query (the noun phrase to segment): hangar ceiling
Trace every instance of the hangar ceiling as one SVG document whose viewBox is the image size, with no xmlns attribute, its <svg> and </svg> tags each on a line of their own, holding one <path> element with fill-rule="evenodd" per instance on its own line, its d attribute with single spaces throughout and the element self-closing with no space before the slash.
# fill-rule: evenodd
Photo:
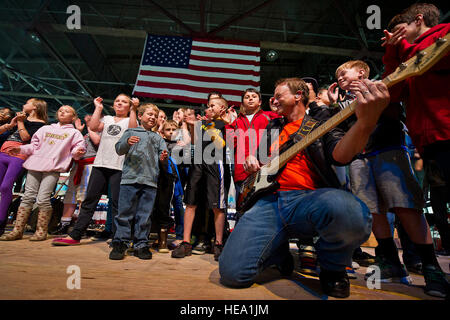
<svg viewBox="0 0 450 320">
<path fill-rule="evenodd" d="M 109 0 L 0 0 L 0 106 L 11 106 L 17 111 L 29 97 L 41 97 L 49 103 L 52 115 L 61 104 L 70 104 L 77 108 L 81 115 L 93 111 L 92 97 L 103 96 L 107 105 L 120 92 L 131 94 L 137 76 L 146 34 L 169 35 L 188 35 L 212 38 L 258 41 L 261 47 L 261 87 L 265 106 L 273 90 L 273 84 L 279 78 L 293 76 L 315 76 L 321 85 L 332 84 L 336 66 L 350 59 L 363 59 L 370 65 L 372 78 L 379 77 L 383 69 L 381 61 L 383 49 L 380 45 L 382 29 L 369 29 L 366 24 L 372 12 L 367 12 L 368 6 L 376 4 L 380 9 L 381 28 L 385 27 L 390 19 L 415 1 L 321 0 L 310 1 L 272 0 L 133 0 L 129 1 Z M 70 5 L 77 5 L 81 12 L 81 30 L 68 30 L 66 23 L 71 14 L 66 12 Z M 156 104 L 171 113 L 171 109 L 189 104 L 183 102 L 166 100 L 153 100 Z M 449 22 L 448 6 L 434 2 L 441 10 L 442 22 Z M 267 58 L 267 53 L 273 49 L 278 54 L 274 62 Z"/>
</svg>

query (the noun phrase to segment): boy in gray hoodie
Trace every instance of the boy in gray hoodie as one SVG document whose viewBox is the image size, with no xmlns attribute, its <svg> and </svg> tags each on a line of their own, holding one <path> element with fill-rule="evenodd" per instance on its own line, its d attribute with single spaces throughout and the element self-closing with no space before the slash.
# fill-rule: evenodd
<svg viewBox="0 0 450 320">
<path fill-rule="evenodd" d="M 159 171 L 159 161 L 167 161 L 168 156 L 166 143 L 158 133 L 152 132 L 151 128 L 155 126 L 159 110 L 154 104 L 142 104 L 138 109 L 138 118 L 142 127 L 127 129 L 115 146 L 118 155 L 126 155 L 122 173 L 118 209 L 118 214 L 115 219 L 116 230 L 112 244 L 113 248 L 108 259 L 117 260 L 124 259 L 125 252 L 133 240 L 134 255 L 141 259 L 152 259 L 148 244 L 148 236 L 151 225 L 150 217 L 155 201 Z M 134 240 L 131 233 L 133 220 L 135 221 L 134 228 Z"/>
</svg>

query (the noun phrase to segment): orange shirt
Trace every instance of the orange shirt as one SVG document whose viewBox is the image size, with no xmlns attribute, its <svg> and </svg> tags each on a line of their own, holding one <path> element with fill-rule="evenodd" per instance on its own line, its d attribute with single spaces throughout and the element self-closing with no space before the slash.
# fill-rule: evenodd
<svg viewBox="0 0 450 320">
<path fill-rule="evenodd" d="M 313 171 L 313 167 L 304 150 L 303 150 L 288 162 L 286 166 L 277 180 L 280 185 L 279 191 L 296 190 L 312 190 L 316 189 L 316 181 L 320 180 L 317 174 Z M 302 123 L 303 118 L 301 119 L 287 124 L 283 129 L 279 136 L 279 140 L 271 146 L 271 154 L 286 142 L 288 141 L 290 135 L 298 131 Z"/>
<path fill-rule="evenodd" d="M 15 155 L 9 154 L 8 153 L 10 149 L 11 149 L 14 147 L 19 147 L 23 145 L 24 145 L 24 143 L 16 141 L 5 141 L 2 146 L 0 150 L 0 152 L 5 153 L 9 155 L 10 156 L 22 159 L 22 160 L 26 160 L 28 157 L 28 155 L 23 154 L 19 154 L 21 153 Z"/>
</svg>

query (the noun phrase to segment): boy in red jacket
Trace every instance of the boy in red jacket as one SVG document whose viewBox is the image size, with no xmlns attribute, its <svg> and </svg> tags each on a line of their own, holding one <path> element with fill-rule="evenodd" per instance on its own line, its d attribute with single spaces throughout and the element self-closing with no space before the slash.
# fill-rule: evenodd
<svg viewBox="0 0 450 320">
<path fill-rule="evenodd" d="M 449 110 L 450 102 L 450 96 L 446 87 L 450 80 L 450 56 L 446 55 L 428 71 L 419 76 L 412 77 L 390 88 L 391 102 L 404 102 L 406 106 L 406 124 L 414 144 L 423 158 L 425 163 L 433 163 L 441 173 L 446 184 L 450 186 L 450 114 Z M 450 28 L 450 24 L 438 24 L 440 12 L 433 4 L 417 3 L 404 10 L 401 14 L 394 17 L 388 27 L 389 31 L 385 30 L 382 45 L 386 47 L 386 52 L 383 58 L 385 66 L 385 76 L 393 72 L 398 65 L 412 57 L 418 52 L 425 49 L 447 34 Z M 424 217 L 422 221 L 423 239 L 412 239 L 423 263 L 423 272 L 426 284 L 425 292 L 431 295 L 443 297 L 448 297 L 449 285 L 436 260 L 429 229 Z M 408 225 L 403 226 L 408 230 Z"/>
<path fill-rule="evenodd" d="M 414 144 L 422 156 L 426 155 L 428 150 L 438 145 L 449 146 L 450 140 L 450 114 L 448 110 L 450 103 L 450 97 L 446 85 L 450 80 L 450 57 L 448 54 L 427 72 L 419 76 L 412 77 L 390 88 L 391 102 L 403 101 L 406 105 L 407 111 L 407 117 L 406 124 Z M 384 30 L 385 35 L 383 44 L 386 48 L 386 52 L 383 58 L 385 69 L 384 77 L 394 71 L 400 63 L 407 60 L 434 43 L 437 39 L 445 36 L 450 31 L 450 23 L 438 24 L 440 11 L 432 4 L 417 3 L 411 6 L 393 19 L 388 28 L 391 32 Z M 447 167 L 447 182 L 449 182 L 449 172 Z"/>
</svg>

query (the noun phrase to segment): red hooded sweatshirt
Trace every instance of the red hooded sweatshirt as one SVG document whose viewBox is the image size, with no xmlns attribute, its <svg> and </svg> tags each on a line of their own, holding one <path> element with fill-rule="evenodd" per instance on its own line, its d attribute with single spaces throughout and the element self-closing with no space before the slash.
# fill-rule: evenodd
<svg viewBox="0 0 450 320">
<path fill-rule="evenodd" d="M 408 78 L 404 81 L 390 88 L 391 102 L 397 102 L 402 101 L 406 103 L 406 125 L 413 142 L 418 149 L 420 153 L 423 153 L 423 147 L 438 141 L 450 140 L 450 94 L 449 90 L 450 80 L 450 57 L 449 53 L 430 69 L 422 75 Z M 400 63 L 405 61 L 434 43 L 439 37 L 443 37 L 449 32 L 450 23 L 436 25 L 416 39 L 412 45 L 405 40 L 396 46 L 387 46 L 383 61 L 385 65 L 385 71 L 383 78 L 393 72 Z"/>
<path fill-rule="evenodd" d="M 240 113 L 235 121 L 229 125 L 226 126 L 227 132 L 227 144 L 229 144 L 228 139 L 233 139 L 234 147 L 234 161 L 235 165 L 234 174 L 234 181 L 237 182 L 245 180 L 250 175 L 243 169 L 243 163 L 247 157 L 247 156 L 251 154 L 257 157 L 257 149 L 259 145 L 263 130 L 265 129 L 269 121 L 272 119 L 280 117 L 277 113 L 270 111 L 264 111 L 260 110 L 254 114 L 251 122 L 249 122 L 245 114 Z"/>
</svg>

